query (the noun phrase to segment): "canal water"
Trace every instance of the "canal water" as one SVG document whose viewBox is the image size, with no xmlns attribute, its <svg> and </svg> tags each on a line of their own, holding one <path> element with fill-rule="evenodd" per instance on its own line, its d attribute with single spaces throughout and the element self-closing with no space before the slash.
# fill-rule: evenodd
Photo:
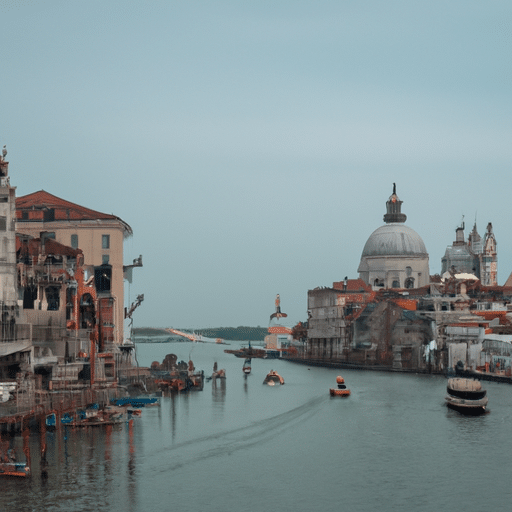
<svg viewBox="0 0 512 512">
<path fill-rule="evenodd" d="M 226 345 L 182 343 L 138 344 L 138 363 L 144 367 L 172 353 L 211 374 L 215 362 L 226 371 L 227 379 L 216 385 L 208 381 L 203 391 L 161 398 L 159 407 L 145 408 L 140 416 L 115 428 L 68 430 L 46 434 L 48 467 L 42 469 L 38 456 L 40 435 L 31 434 L 32 478 L 24 480 L 0 480 L 0 511 L 74 511 L 144 512 L 152 510 L 265 511 L 453 511 L 510 510 L 512 501 L 512 386 L 487 382 L 490 413 L 479 417 L 465 417 L 443 406 L 447 380 L 440 376 L 414 375 L 308 367 L 279 360 L 253 360 L 251 376 L 242 375 L 243 360 L 225 353 Z M 329 391 L 340 373 L 353 393 L 346 399 L 329 397 Z M 272 368 L 285 378 L 285 386 L 263 386 L 264 377 Z"/>
</svg>

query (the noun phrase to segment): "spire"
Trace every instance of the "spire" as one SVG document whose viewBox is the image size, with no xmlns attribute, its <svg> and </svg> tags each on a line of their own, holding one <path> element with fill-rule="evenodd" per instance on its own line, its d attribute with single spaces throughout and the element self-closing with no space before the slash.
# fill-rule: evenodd
<svg viewBox="0 0 512 512">
<path fill-rule="evenodd" d="M 402 201 L 400 201 L 396 193 L 396 185 L 397 184 L 393 183 L 393 192 L 386 204 L 387 212 L 384 216 L 384 221 L 387 223 L 401 223 L 405 222 L 407 218 L 405 214 L 401 213 L 401 209 Z"/>
</svg>

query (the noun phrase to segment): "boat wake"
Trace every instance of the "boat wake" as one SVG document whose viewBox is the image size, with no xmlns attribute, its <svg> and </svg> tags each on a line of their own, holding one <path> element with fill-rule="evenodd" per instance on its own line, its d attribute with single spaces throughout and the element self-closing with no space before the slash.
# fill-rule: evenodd
<svg viewBox="0 0 512 512">
<path fill-rule="evenodd" d="M 213 458 L 223 456 L 264 443 L 276 438 L 281 432 L 288 433 L 292 424 L 304 421 L 316 414 L 319 407 L 329 399 L 325 395 L 313 398 L 293 409 L 268 418 L 262 419 L 245 426 L 196 438 L 159 450 L 160 455 L 167 454 L 173 458 L 168 463 L 154 469 L 158 472 L 164 472 L 177 470 L 185 466 Z"/>
</svg>

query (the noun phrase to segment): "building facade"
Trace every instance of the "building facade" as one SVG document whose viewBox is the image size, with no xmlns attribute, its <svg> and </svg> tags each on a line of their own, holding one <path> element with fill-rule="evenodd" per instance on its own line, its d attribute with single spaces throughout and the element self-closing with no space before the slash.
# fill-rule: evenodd
<svg viewBox="0 0 512 512">
<path fill-rule="evenodd" d="M 359 279 L 345 279 L 328 287 L 316 288 L 308 291 L 307 341 L 303 357 L 326 364 L 406 371 L 441 372 L 455 364 L 474 369 L 483 365 L 496 366 L 496 361 L 512 375 L 512 364 L 504 350 L 484 349 L 482 343 L 484 335 L 512 333 L 512 274 L 504 288 L 496 285 L 497 247 L 490 222 L 482 239 L 474 226 L 468 240 L 464 241 L 464 226 L 457 229 L 455 242 L 448 249 L 443 260 L 443 275 L 429 276 L 428 252 L 422 240 L 416 232 L 404 225 L 405 219 L 395 187 L 386 204 L 385 224 L 373 232 L 364 246 L 359 267 Z"/>
<path fill-rule="evenodd" d="M 441 261 L 442 265 L 442 275 L 449 271 L 452 274 L 472 274 L 478 278 L 483 286 L 497 286 L 497 243 L 493 232 L 492 223 L 488 223 L 484 239 L 479 235 L 475 224 L 466 241 L 464 232 L 465 226 L 463 221 L 461 226 L 457 227 L 456 232 L 456 237 L 451 246 L 448 246 Z"/>
<path fill-rule="evenodd" d="M 3 157 L 0 157 L 0 242 L 1 246 L 0 261 L 0 301 L 2 305 L 10 307 L 17 305 L 17 299 L 15 291 L 16 267 L 16 260 L 15 245 L 16 241 L 15 232 L 15 187 L 10 186 L 10 179 L 8 173 L 8 162 L 4 161 Z"/>
<path fill-rule="evenodd" d="M 123 244 L 125 239 L 132 235 L 132 229 L 128 224 L 116 216 L 92 210 L 65 200 L 42 190 L 16 199 L 16 228 L 19 233 L 40 239 L 44 246 L 45 240 L 53 240 L 72 249 L 81 249 L 83 256 L 83 266 L 85 274 L 85 281 L 93 280 L 100 304 L 99 308 L 112 311 L 108 318 L 104 318 L 100 328 L 110 330 L 112 334 L 105 339 L 106 343 L 103 349 L 107 349 L 110 343 L 120 345 L 123 341 L 124 305 L 124 285 Z"/>
</svg>

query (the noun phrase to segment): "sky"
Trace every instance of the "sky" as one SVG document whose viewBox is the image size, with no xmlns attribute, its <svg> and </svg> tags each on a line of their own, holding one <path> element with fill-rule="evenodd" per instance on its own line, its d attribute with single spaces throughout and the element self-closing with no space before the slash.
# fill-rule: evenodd
<svg viewBox="0 0 512 512">
<path fill-rule="evenodd" d="M 134 235 L 125 242 L 124 257 L 127 264 L 142 254 L 144 267 L 134 270 L 133 282 L 125 287 L 128 304 L 143 292 L 145 299 L 134 315 L 134 327 L 199 328 L 229 326 L 267 326 L 277 293 L 290 326 L 307 319 L 307 290 L 355 277 L 365 241 L 382 223 L 394 182 L 409 226 L 421 236 L 429 253 L 431 274 L 440 273 L 442 256 L 455 239 L 455 229 L 465 220 L 466 237 L 475 222 L 481 236 L 491 221 L 498 246 L 498 283 L 503 284 L 512 271 L 511 209 L 512 157 L 512 1 L 434 0 L 380 0 L 136 1 L 0 0 L 0 146 L 7 146 L 11 183 L 19 196 L 42 190 L 89 208 L 118 216 L 132 227 Z"/>
</svg>

